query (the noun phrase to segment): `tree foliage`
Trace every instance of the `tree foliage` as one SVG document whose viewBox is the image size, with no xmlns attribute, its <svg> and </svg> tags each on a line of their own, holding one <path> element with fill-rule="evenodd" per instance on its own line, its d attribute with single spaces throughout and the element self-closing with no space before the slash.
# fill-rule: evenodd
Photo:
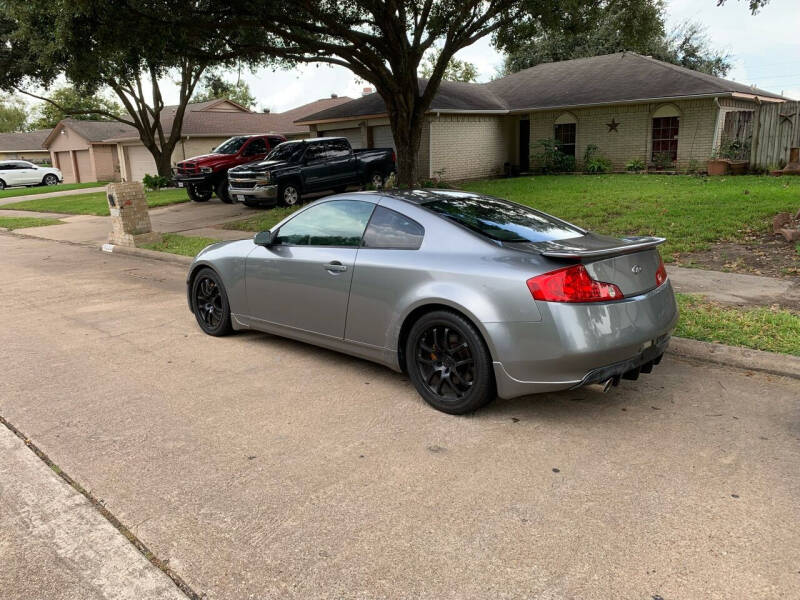
<svg viewBox="0 0 800 600">
<path fill-rule="evenodd" d="M 771 0 L 746 0 L 750 10 L 752 14 L 756 14 L 760 9 L 768 4 Z M 721 6 L 726 4 L 727 0 L 717 0 L 717 6 Z"/>
<path fill-rule="evenodd" d="M 271 0 L 206 0 L 192 17 L 191 26 L 203 35 L 226 40 L 229 57 L 263 58 L 271 56 L 297 62 L 320 62 L 346 67 L 359 78 L 372 84 L 385 103 L 397 150 L 400 184 L 413 185 L 417 180 L 416 154 L 419 148 L 425 116 L 455 53 L 496 30 L 515 17 L 521 8 L 520 0 L 389 0 L 385 2 L 370 0 L 300 0 L 290 3 L 276 3 Z M 427 81 L 421 82 L 418 75 L 423 58 L 435 45 L 442 49 L 433 62 Z"/>
<path fill-rule="evenodd" d="M 226 99 L 231 100 L 249 109 L 253 109 L 256 101 L 255 97 L 252 94 L 249 85 L 240 79 L 234 82 L 231 82 L 224 79 L 221 73 L 217 72 L 211 72 L 204 75 L 200 82 L 200 88 L 192 97 L 191 102 L 203 102 L 218 99 Z"/>
<path fill-rule="evenodd" d="M 524 17 L 499 31 L 495 37 L 496 46 L 507 53 L 505 73 L 515 72 L 541 63 L 595 56 L 624 51 L 632 51 L 685 67 L 718 76 L 724 76 L 730 68 L 729 56 L 712 48 L 703 28 L 695 23 L 686 23 L 672 32 L 666 30 L 664 0 L 554 0 L 550 5 L 550 12 L 547 19 L 538 18 L 535 12 L 528 11 Z"/>
<path fill-rule="evenodd" d="M 26 106 L 22 99 L 13 95 L 4 95 L 0 94 L 0 132 L 16 132 L 28 130 L 28 111 Z"/>
<path fill-rule="evenodd" d="M 473 82 L 477 80 L 478 72 L 476 65 L 470 62 L 461 60 L 454 57 L 447 63 L 442 79 L 448 81 Z M 432 74 L 441 53 L 441 48 L 436 47 L 427 53 L 424 58 L 419 71 L 420 75 L 425 78 L 429 78 Z"/>
<path fill-rule="evenodd" d="M 35 111 L 35 118 L 30 125 L 34 129 L 44 129 L 53 127 L 66 116 L 82 120 L 112 120 L 111 114 L 121 118 L 124 112 L 120 104 L 99 92 L 84 94 L 71 85 L 63 85 L 47 93 L 47 97 L 53 102 L 40 102 Z M 62 107 L 69 107 L 73 111 L 81 111 L 72 113 L 65 112 Z"/>
<path fill-rule="evenodd" d="M 117 120 L 135 127 L 143 143 L 153 156 L 160 174 L 169 175 L 171 154 L 179 139 L 185 108 L 203 72 L 214 62 L 214 49 L 210 42 L 200 45 L 206 57 L 189 56 L 185 51 L 190 30 L 183 28 L 174 29 L 164 17 L 164 11 L 180 9 L 180 3 L 163 0 L 127 0 L 123 2 L 109 2 L 105 0 L 0 0 L 0 72 L 6 73 L 0 87 L 19 89 L 46 102 L 56 104 L 59 110 L 70 115 L 91 114 Z M 106 87 L 111 89 L 124 109 L 122 115 L 110 110 L 61 105 L 35 90 L 48 87 L 62 74 L 84 96 Z M 179 103 L 170 115 L 171 125 L 166 126 L 164 116 L 165 105 L 159 81 L 170 77 L 179 84 Z M 192 48 L 199 45 L 192 38 Z"/>
</svg>

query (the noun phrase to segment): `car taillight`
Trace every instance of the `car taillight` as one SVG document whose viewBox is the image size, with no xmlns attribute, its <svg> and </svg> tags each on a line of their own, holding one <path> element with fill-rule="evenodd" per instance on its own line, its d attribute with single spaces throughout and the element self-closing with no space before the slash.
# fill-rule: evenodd
<svg viewBox="0 0 800 600">
<path fill-rule="evenodd" d="M 396 163 L 396 154 L 394 150 L 392 152 L 392 162 L 395 163 Z"/>
<path fill-rule="evenodd" d="M 659 254 L 660 263 L 656 272 L 656 287 L 660 286 L 666 281 L 668 276 L 666 270 L 663 260 Z"/>
<path fill-rule="evenodd" d="M 553 302 L 593 302 L 618 300 L 624 297 L 621 291 L 616 285 L 592 279 L 588 272 L 581 263 L 537 276 L 527 280 L 527 285 L 534 299 Z"/>
</svg>

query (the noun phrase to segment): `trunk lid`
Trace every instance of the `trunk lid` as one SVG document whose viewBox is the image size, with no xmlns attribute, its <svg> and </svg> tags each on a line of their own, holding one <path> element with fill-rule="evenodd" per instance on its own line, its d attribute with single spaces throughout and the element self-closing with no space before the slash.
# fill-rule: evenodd
<svg viewBox="0 0 800 600">
<path fill-rule="evenodd" d="M 525 246 L 524 250 L 533 251 L 549 258 L 581 262 L 591 277 L 595 280 L 616 285 L 625 297 L 633 296 L 649 291 L 657 286 L 656 275 L 661 259 L 656 247 L 666 240 L 656 237 L 636 237 L 616 238 L 590 232 L 578 237 L 524 244 L 513 244 L 513 246 Z"/>
</svg>

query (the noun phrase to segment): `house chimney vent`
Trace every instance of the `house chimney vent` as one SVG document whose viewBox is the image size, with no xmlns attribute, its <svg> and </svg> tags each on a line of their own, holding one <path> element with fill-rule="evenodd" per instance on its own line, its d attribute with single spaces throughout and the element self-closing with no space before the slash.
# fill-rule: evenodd
<svg viewBox="0 0 800 600">
<path fill-rule="evenodd" d="M 334 99 L 338 98 L 338 94 L 334 93 L 331 93 L 330 96 L 330 98 Z"/>
</svg>

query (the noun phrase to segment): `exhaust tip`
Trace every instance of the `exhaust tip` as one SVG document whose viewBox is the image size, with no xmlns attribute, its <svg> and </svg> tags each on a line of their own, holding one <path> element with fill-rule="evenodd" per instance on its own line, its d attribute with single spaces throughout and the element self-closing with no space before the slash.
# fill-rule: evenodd
<svg viewBox="0 0 800 600">
<path fill-rule="evenodd" d="M 620 379 L 619 376 L 615 376 L 603 381 L 597 383 L 591 384 L 585 387 L 593 389 L 602 393 L 608 393 L 612 387 L 616 387 L 619 383 Z"/>
</svg>

